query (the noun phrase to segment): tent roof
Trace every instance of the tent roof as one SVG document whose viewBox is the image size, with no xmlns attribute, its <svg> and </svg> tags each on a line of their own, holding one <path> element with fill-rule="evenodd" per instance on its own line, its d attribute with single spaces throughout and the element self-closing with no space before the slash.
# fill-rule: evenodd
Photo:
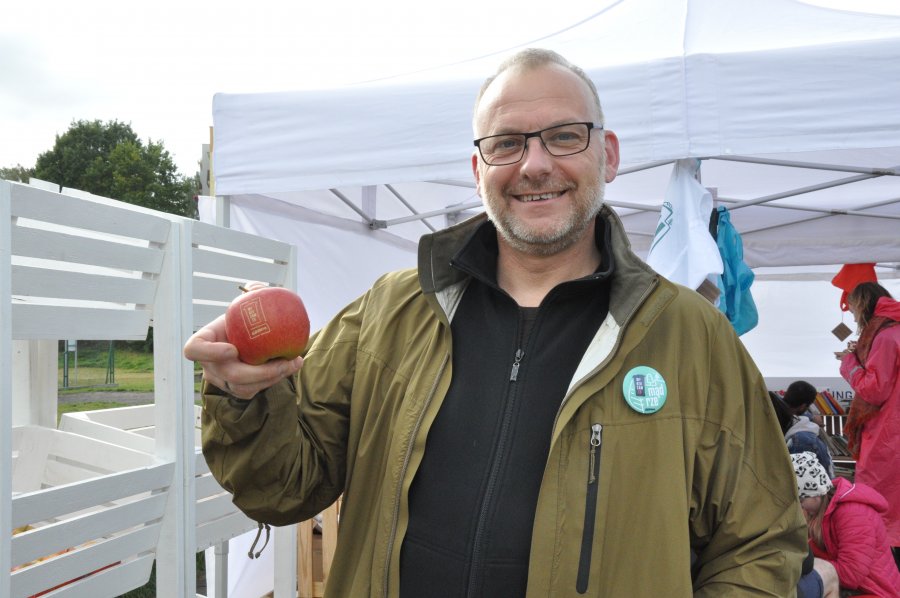
<svg viewBox="0 0 900 598">
<path fill-rule="evenodd" d="M 717 189 L 719 201 L 734 210 L 732 220 L 744 237 L 747 260 L 752 266 L 839 263 L 854 261 L 900 261 L 900 109 L 900 18 L 823 9 L 792 0 L 621 0 L 608 2 L 596 15 L 534 44 L 557 50 L 587 71 L 599 88 L 608 126 L 620 136 L 623 162 L 620 177 L 608 187 L 607 201 L 618 209 L 639 253 L 645 249 L 653 232 L 673 159 L 703 158 L 702 182 Z M 357 220 L 362 213 L 377 226 L 402 216 L 477 202 L 470 168 L 472 103 L 482 81 L 511 50 L 403 77 L 335 89 L 259 94 L 217 94 L 214 100 L 216 193 L 229 196 L 254 194 Z M 388 227 L 391 233 L 412 241 L 428 229 L 421 224 Z M 364 187 L 377 206 L 374 216 L 362 205 Z M 336 189 L 357 207 L 353 209 L 326 190 Z"/>
</svg>

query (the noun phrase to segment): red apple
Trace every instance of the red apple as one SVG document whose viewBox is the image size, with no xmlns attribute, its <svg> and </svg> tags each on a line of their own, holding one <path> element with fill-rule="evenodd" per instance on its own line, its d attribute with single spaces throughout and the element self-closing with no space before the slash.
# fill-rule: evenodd
<svg viewBox="0 0 900 598">
<path fill-rule="evenodd" d="M 308 341 L 310 330 L 310 322 L 303 302 L 297 294 L 287 289 L 278 287 L 264 287 L 247 292 L 237 297 L 229 306 L 225 315 L 226 335 L 228 342 L 236 346 L 241 361 L 255 366 L 276 358 L 292 359 L 301 354 Z"/>
</svg>

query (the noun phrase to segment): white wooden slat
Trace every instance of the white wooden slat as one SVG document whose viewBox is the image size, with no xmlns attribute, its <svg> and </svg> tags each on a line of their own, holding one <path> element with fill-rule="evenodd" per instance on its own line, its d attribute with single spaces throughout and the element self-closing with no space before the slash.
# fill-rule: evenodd
<svg viewBox="0 0 900 598">
<path fill-rule="evenodd" d="M 238 509 L 233 505 L 231 495 L 227 493 L 197 501 L 196 521 L 200 523 L 215 520 L 231 514 Z"/>
<path fill-rule="evenodd" d="M 167 498 L 166 492 L 146 496 L 130 502 L 100 509 L 65 520 L 40 527 L 13 537 L 12 541 L 13 559 L 13 566 L 20 565 L 121 531 L 144 524 L 153 522 L 162 516 Z"/>
<path fill-rule="evenodd" d="M 195 475 L 199 478 L 203 476 L 210 475 L 210 471 L 205 459 L 203 455 L 201 450 L 198 450 L 195 459 Z"/>
<path fill-rule="evenodd" d="M 11 315 L 11 237 L 10 230 L 12 221 L 11 210 L 11 184 L 0 180 L 0 596 L 10 595 L 10 565 L 11 553 L 9 543 L 12 531 L 11 519 L 12 472 L 17 459 L 14 455 L 11 425 L 13 417 L 12 377 L 13 357 Z"/>
<path fill-rule="evenodd" d="M 199 524 L 197 528 L 196 539 L 198 552 L 205 549 L 258 528 L 258 524 L 238 511 L 232 515 L 216 520 Z"/>
<path fill-rule="evenodd" d="M 103 540 L 88 546 L 80 547 L 56 557 L 19 570 L 12 574 L 13 596 L 27 597 L 96 570 L 121 562 L 129 557 L 151 551 L 155 548 L 161 525 L 157 523 L 140 528 L 112 538 Z"/>
<path fill-rule="evenodd" d="M 20 494 L 12 500 L 12 527 L 17 527 L 35 522 L 50 520 L 66 514 L 144 492 L 165 490 L 171 481 L 174 467 L 173 462 L 107 475 L 95 479 L 54 488 Z"/>
<path fill-rule="evenodd" d="M 192 229 L 192 237 L 191 241 L 194 246 L 203 245 L 214 247 L 225 250 L 268 258 L 285 263 L 290 260 L 290 246 L 282 242 L 273 240 L 236 230 L 196 221 L 191 223 Z"/>
<path fill-rule="evenodd" d="M 265 262 L 240 256 L 218 253 L 195 248 L 192 253 L 193 265 L 193 271 L 197 273 L 212 274 L 234 278 L 245 281 L 253 280 L 282 286 L 287 274 L 287 266 L 283 264 L 277 264 L 273 262 Z"/>
<path fill-rule="evenodd" d="M 200 276 L 195 273 L 192 279 L 192 297 L 195 302 L 198 300 L 221 302 L 227 304 L 242 293 L 239 287 L 247 281 L 245 280 L 230 280 Z"/>
<path fill-rule="evenodd" d="M 59 430 L 91 437 L 101 441 L 106 442 L 127 448 L 152 454 L 154 449 L 154 440 L 150 438 L 98 422 L 83 418 L 71 417 L 72 413 L 65 413 L 60 417 Z"/>
<path fill-rule="evenodd" d="M 157 554 L 157 593 L 166 596 L 190 596 L 196 592 L 195 548 L 194 531 L 196 527 L 194 517 L 193 461 L 195 446 L 193 419 L 194 410 L 193 367 L 182 355 L 182 348 L 191 332 L 189 317 L 191 306 L 190 284 L 191 274 L 189 240 L 185 224 L 174 229 L 170 250 L 166 256 L 160 276 L 160 291 L 167 293 L 166 300 L 156 302 L 154 337 L 155 436 L 155 453 L 158 459 L 174 461 L 173 481 L 160 535 L 160 548 Z"/>
<path fill-rule="evenodd" d="M 102 424 L 111 426 L 126 430 L 153 425 L 154 421 L 154 413 L 155 405 L 151 404 L 141 405 L 121 407 L 80 412 L 65 415 L 79 416 Z"/>
<path fill-rule="evenodd" d="M 160 270 L 164 251 L 156 246 L 144 247 L 114 242 L 102 239 L 77 236 L 55 231 L 17 226 L 12 229 L 13 252 L 17 256 L 61 261 L 67 263 L 82 264 L 157 274 Z"/>
<path fill-rule="evenodd" d="M 33 427 L 16 427 L 12 429 L 13 435 L 12 442 L 17 454 L 12 472 L 12 491 L 17 492 L 26 492 L 39 489 L 42 484 L 44 464 L 52 447 L 52 443 L 49 433 L 44 433 L 45 428 Z M 22 525 L 13 523 L 13 528 Z"/>
<path fill-rule="evenodd" d="M 46 596 L 46 598 L 108 598 L 116 597 L 143 586 L 149 581 L 154 555 L 148 554 L 101 571 L 66 586 Z"/>
<path fill-rule="evenodd" d="M 118 276 L 111 276 L 20 265 L 12 265 L 12 294 L 22 296 L 110 302 L 117 303 L 151 304 L 155 298 L 156 282 L 152 279 Z"/>
<path fill-rule="evenodd" d="M 156 216 L 131 209 L 129 205 L 122 202 L 114 202 L 119 205 L 108 205 L 38 189 L 24 185 L 12 185 L 12 215 L 67 226 L 147 240 L 159 243 L 166 243 L 170 230 L 170 220 L 164 216 Z"/>
<path fill-rule="evenodd" d="M 124 449 L 120 447 L 75 434 L 68 434 L 55 431 L 50 437 L 53 443 L 49 452 L 48 460 L 55 460 L 62 463 L 70 462 L 75 465 L 84 464 L 85 468 L 103 474 L 117 472 L 152 464 L 152 458 L 141 452 Z"/>
<path fill-rule="evenodd" d="M 212 475 L 207 472 L 206 474 L 196 476 L 195 479 L 196 492 L 198 500 L 218 495 L 227 492 Z M 230 500 L 230 494 L 228 494 Z"/>
<path fill-rule="evenodd" d="M 15 303 L 12 306 L 12 333 L 14 339 L 30 339 L 34 340 L 49 339 L 108 340 L 145 340 L 150 324 L 150 311 L 143 309 L 110 309 L 68 306 L 38 305 Z"/>
<path fill-rule="evenodd" d="M 202 327 L 226 312 L 226 307 L 222 306 L 206 304 L 194 304 L 192 308 L 192 315 L 194 324 L 193 328 L 196 330 Z"/>
</svg>

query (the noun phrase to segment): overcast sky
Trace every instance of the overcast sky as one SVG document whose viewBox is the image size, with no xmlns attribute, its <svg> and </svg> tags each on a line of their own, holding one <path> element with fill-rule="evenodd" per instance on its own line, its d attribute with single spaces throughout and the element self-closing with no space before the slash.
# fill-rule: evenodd
<svg viewBox="0 0 900 598">
<path fill-rule="evenodd" d="M 568 0 L 539 6 L 516 0 L 455 0 L 449 3 L 414 0 L 255 0 L 248 2 L 177 0 L 5 0 L 0 15 L 0 166 L 33 166 L 38 154 L 51 148 L 57 135 L 65 132 L 73 120 L 119 120 L 130 124 L 143 140 L 161 141 L 170 152 L 182 174 L 192 175 L 197 169 L 202 144 L 208 143 L 212 98 L 215 92 L 257 92 L 329 87 L 396 75 L 496 52 L 534 40 L 594 15 L 616 0 Z M 823 4 L 884 5 L 897 11 L 898 0 L 809 0 Z"/>
<path fill-rule="evenodd" d="M 196 172 L 202 144 L 208 142 L 214 92 L 258 92 L 334 86 L 396 75 L 505 49 L 565 27 L 595 13 L 612 0 L 568 0 L 541 11 L 540 18 L 518 1 L 456 0 L 451 3 L 432 3 L 419 0 L 362 1 L 336 0 L 317 1 L 265 0 L 238 3 L 197 1 L 6 0 L 0 16 L 0 166 L 33 166 L 38 155 L 52 147 L 56 136 L 65 132 L 73 120 L 118 120 L 129 123 L 143 140 L 161 141 L 172 154 L 182 175 Z"/>
</svg>

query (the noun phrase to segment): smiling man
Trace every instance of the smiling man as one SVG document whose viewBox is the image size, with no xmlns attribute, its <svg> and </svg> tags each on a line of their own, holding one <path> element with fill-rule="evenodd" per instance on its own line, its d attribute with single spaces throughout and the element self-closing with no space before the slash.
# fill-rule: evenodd
<svg viewBox="0 0 900 598">
<path fill-rule="evenodd" d="M 509 59 L 483 86 L 475 108 L 472 167 L 487 213 L 420 240 L 419 268 L 386 275 L 317 334 L 303 358 L 251 366 L 239 362 L 219 319 L 196 333 L 184 351 L 204 368 L 203 448 L 211 470 L 249 516 L 278 526 L 312 517 L 344 493 L 340 537 L 325 596 L 528 598 L 542 596 L 793 596 L 807 544 L 793 473 L 762 378 L 723 315 L 696 293 L 663 279 L 632 253 L 617 216 L 603 204 L 603 187 L 616 177 L 619 140 L 605 127 L 596 88 L 583 72 L 552 51 L 526 50 Z"/>
</svg>

